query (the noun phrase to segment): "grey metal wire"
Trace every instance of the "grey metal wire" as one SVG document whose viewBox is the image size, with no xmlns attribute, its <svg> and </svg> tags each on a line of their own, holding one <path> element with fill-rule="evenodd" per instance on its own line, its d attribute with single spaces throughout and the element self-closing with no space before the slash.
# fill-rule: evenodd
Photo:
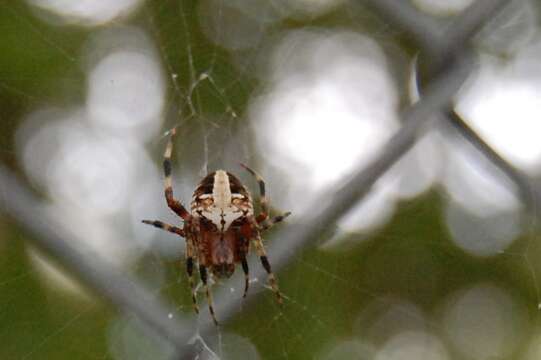
<svg viewBox="0 0 541 360">
<path fill-rule="evenodd" d="M 506 0 L 485 0 L 476 2 L 472 11 L 465 10 L 464 20 L 461 15 L 450 24 L 444 36 L 446 46 L 453 50 L 446 53 L 450 55 L 460 54 L 454 61 L 445 63 L 446 68 L 434 73 L 435 77 L 425 90 L 425 96 L 417 103 L 404 110 L 401 115 L 403 126 L 388 142 L 381 153 L 371 164 L 352 175 L 351 180 L 330 198 L 315 199 L 312 208 L 316 214 L 306 222 L 295 227 L 289 225 L 287 230 L 276 235 L 278 239 L 267 252 L 275 269 L 283 266 L 304 247 L 311 245 L 333 224 L 350 209 L 368 194 L 373 184 L 414 145 L 416 140 L 423 130 L 430 127 L 430 121 L 437 118 L 432 116 L 442 110 L 451 107 L 451 99 L 468 75 L 471 67 L 470 58 L 464 51 L 469 44 L 465 40 L 474 35 L 481 25 L 490 19 L 489 15 L 506 4 Z M 215 308 L 222 317 L 231 318 L 239 309 L 238 300 L 233 298 L 223 290 L 215 296 Z M 253 276 L 264 279 L 265 273 L 252 262 Z M 417 28 L 412 34 L 421 33 L 427 29 L 418 24 L 412 24 Z M 214 331 L 211 325 L 202 328 L 202 333 Z M 373 4 L 379 0 L 371 0 Z"/>
<path fill-rule="evenodd" d="M 409 35 L 418 45 L 422 49 L 431 49 L 437 41 L 434 42 L 434 37 L 438 38 L 442 37 L 444 28 L 441 23 L 433 18 L 421 13 L 411 5 L 410 1 L 388 0 L 362 0 L 361 2 L 376 13 L 394 28 Z"/>
<path fill-rule="evenodd" d="M 420 13 L 407 2 L 393 2 L 372 0 L 366 0 L 378 6 L 382 16 L 390 17 L 400 10 L 407 20 L 401 22 L 403 30 L 411 34 L 417 41 L 420 47 L 426 49 L 423 44 L 428 44 L 429 50 L 424 52 L 441 59 L 452 57 L 449 52 L 457 52 L 454 46 L 459 45 L 480 30 L 481 24 L 476 20 L 480 17 L 489 19 L 497 15 L 503 4 L 509 6 L 513 3 L 517 3 L 522 0 L 504 1 L 477 1 L 461 16 L 454 20 L 451 26 L 462 31 L 449 31 L 445 34 L 440 33 L 439 24 L 424 20 L 424 15 Z M 536 222 L 541 222 L 541 214 L 538 210 L 541 198 L 538 188 L 527 175 L 505 160 L 480 137 L 452 107 L 448 107 L 441 110 L 438 115 L 454 129 L 506 175 L 511 182 L 517 187 L 519 196 Z M 420 92 L 424 92 L 421 85 L 419 84 Z M 416 18 L 423 21 L 415 22 Z"/>
<path fill-rule="evenodd" d="M 510 180 L 511 184 L 516 186 L 518 194 L 527 211 L 535 223 L 539 224 L 541 221 L 541 214 L 538 210 L 541 203 L 541 195 L 538 190 L 539 186 L 532 181 L 529 176 L 505 160 L 479 136 L 455 110 L 448 109 L 441 112 L 441 116 L 445 118 L 447 124 L 451 127 L 466 140 L 471 144 L 500 170 Z"/>
<path fill-rule="evenodd" d="M 74 231 L 56 224 L 46 212 L 42 210 L 41 202 L 37 198 L 27 187 L 23 186 L 13 173 L 4 166 L 0 166 L 0 210 L 14 219 L 31 235 L 30 239 L 78 277 L 87 285 L 114 305 L 122 312 L 128 315 L 134 315 L 143 322 L 158 335 L 171 342 L 174 346 L 181 347 L 186 343 L 185 339 L 190 333 L 188 329 L 169 318 L 169 314 L 173 314 L 177 311 L 173 307 L 169 307 L 157 300 L 155 296 L 143 286 L 102 259 L 90 249 L 84 246 L 82 242 L 74 241 L 79 236 Z"/>
<path fill-rule="evenodd" d="M 355 172 L 347 183 L 330 198 L 315 199 L 313 208 L 315 215 L 301 224 L 291 226 L 277 235 L 279 239 L 267 251 L 276 271 L 284 266 L 302 249 L 312 245 L 327 229 L 370 192 L 373 184 L 414 145 L 419 135 L 430 126 L 434 119 L 432 115 L 452 108 L 451 99 L 471 71 L 471 62 L 467 52 L 468 41 L 480 28 L 487 21 L 506 4 L 506 0 L 480 0 L 449 24 L 445 31 L 437 31 L 437 23 L 419 14 L 403 0 L 365 0 L 368 4 L 390 22 L 411 34 L 417 40 L 421 51 L 440 55 L 439 63 L 434 72 L 421 100 L 403 111 L 401 115 L 403 126 L 386 145 L 379 156 L 368 166 Z M 133 314 L 178 349 L 176 358 L 190 358 L 196 348 L 188 343 L 194 332 L 192 323 L 185 320 L 170 319 L 168 315 L 176 310 L 156 300 L 155 296 L 134 280 L 101 260 L 87 249 L 71 245 L 76 234 L 67 229 L 55 227 L 47 219 L 47 215 L 39 210 L 39 202 L 28 189 L 23 186 L 9 170 L 0 166 L 0 210 L 11 216 L 33 234 L 32 240 L 45 249 L 61 263 L 76 274 L 88 285 L 107 299 L 123 312 Z M 215 297 L 215 308 L 223 323 L 240 311 L 240 301 L 224 291 L 219 291 Z M 514 168 L 509 168 L 507 172 L 519 187 L 524 187 L 522 174 L 517 174 Z M 202 337 L 216 330 L 210 321 L 199 324 Z M 250 265 L 256 278 L 265 278 L 265 272 L 253 260 Z M 494 162 L 508 165 L 503 159 L 489 156 Z M 475 142 L 475 138 L 469 137 L 470 141 Z"/>
<path fill-rule="evenodd" d="M 517 3 L 521 0 L 503 1 L 479 1 L 475 3 L 461 16 L 455 20 L 451 26 L 463 30 L 458 32 L 452 31 L 442 35 L 434 23 L 423 21 L 417 23 L 410 21 L 404 26 L 404 30 L 412 34 L 420 45 L 427 43 L 431 50 L 426 52 L 440 59 L 452 57 L 449 52 L 457 52 L 454 46 L 459 45 L 475 34 L 479 30 L 481 25 L 477 20 L 480 16 L 486 19 L 496 16 L 502 5 L 510 6 L 512 2 Z M 538 210 L 541 198 L 538 188 L 527 175 L 505 160 L 480 137 L 452 107 L 445 107 L 437 114 L 450 126 L 454 129 L 506 175 L 511 182 L 517 187 L 519 196 L 536 222 L 541 222 L 541 214 Z M 399 2 L 391 10 L 395 11 L 399 9 L 406 14 L 408 19 L 416 17 L 422 19 L 423 15 L 419 13 L 407 2 Z M 376 0 L 367 0 L 371 2 L 380 3 Z M 420 92 L 424 92 L 420 83 Z M 387 11 L 384 16 L 389 16 Z"/>
</svg>

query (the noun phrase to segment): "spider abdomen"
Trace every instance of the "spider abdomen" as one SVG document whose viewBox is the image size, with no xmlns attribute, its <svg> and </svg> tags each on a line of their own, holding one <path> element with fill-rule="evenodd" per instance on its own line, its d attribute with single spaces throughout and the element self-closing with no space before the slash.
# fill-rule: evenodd
<svg viewBox="0 0 541 360">
<path fill-rule="evenodd" d="M 231 230 L 224 233 L 217 232 L 209 233 L 204 235 L 204 241 L 206 245 L 207 255 L 206 263 L 210 265 L 212 273 L 218 277 L 223 278 L 229 278 L 234 273 L 236 260 L 238 251 L 235 237 L 231 234 Z"/>
</svg>

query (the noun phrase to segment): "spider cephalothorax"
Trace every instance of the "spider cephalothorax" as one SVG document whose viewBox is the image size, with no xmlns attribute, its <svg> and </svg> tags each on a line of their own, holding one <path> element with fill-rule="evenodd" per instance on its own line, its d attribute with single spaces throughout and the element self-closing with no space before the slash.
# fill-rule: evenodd
<svg viewBox="0 0 541 360">
<path fill-rule="evenodd" d="M 193 216 L 204 218 L 212 222 L 220 233 L 227 231 L 233 222 L 244 217 L 253 216 L 253 209 L 252 200 L 249 193 L 246 189 L 235 176 L 222 170 L 218 170 L 207 175 L 200 183 L 193 195 L 191 205 L 191 212 Z"/>
<path fill-rule="evenodd" d="M 200 276 L 206 291 L 211 315 L 217 325 L 207 281 L 207 268 L 218 278 L 228 278 L 233 274 L 237 263 L 241 263 L 245 276 L 244 298 L 249 287 L 249 270 L 246 258 L 252 242 L 263 266 L 269 275 L 269 282 L 277 297 L 278 302 L 282 303 L 282 298 L 265 252 L 260 233 L 283 219 L 290 214 L 288 213 L 269 219 L 267 201 L 265 194 L 265 184 L 262 178 L 247 166 L 241 165 L 255 177 L 259 184 L 261 213 L 255 217 L 253 203 L 250 193 L 234 175 L 223 170 L 212 172 L 202 179 L 193 194 L 189 213 L 173 195 L 171 176 L 172 137 L 176 134 L 173 128 L 164 156 L 165 195 L 168 206 L 184 220 L 184 227 L 180 228 L 158 221 L 143 220 L 143 222 L 184 237 L 187 243 L 186 256 L 186 268 L 190 283 L 195 312 L 198 312 L 193 280 L 193 271 L 194 263 L 198 263 Z"/>
</svg>

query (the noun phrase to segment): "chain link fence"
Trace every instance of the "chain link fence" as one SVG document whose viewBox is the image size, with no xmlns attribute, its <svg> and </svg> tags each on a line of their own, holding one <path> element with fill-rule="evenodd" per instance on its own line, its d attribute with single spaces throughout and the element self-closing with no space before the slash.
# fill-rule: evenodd
<svg viewBox="0 0 541 360">
<path fill-rule="evenodd" d="M 372 185 L 415 144 L 417 139 L 437 122 L 453 128 L 505 173 L 510 181 L 515 184 L 523 201 L 533 216 L 538 216 L 539 190 L 526 175 L 504 160 L 472 130 L 453 109 L 452 98 L 467 78 L 475 64 L 470 46 L 472 39 L 485 23 L 492 19 L 510 2 L 506 0 L 479 0 L 444 27 L 418 12 L 407 1 L 393 0 L 366 0 L 362 2 L 379 15 L 384 21 L 407 35 L 418 46 L 419 60 L 428 64 L 422 76 L 423 82 L 420 86 L 422 95 L 420 100 L 402 111 L 400 115 L 403 126 L 389 141 L 377 158 L 367 167 L 356 170 L 347 183 L 335 192 L 330 202 L 325 203 L 318 199 L 313 200 L 314 215 L 300 224 L 287 226 L 276 236 L 280 239 L 267 249 L 276 271 L 288 264 L 301 249 L 315 246 L 315 240 L 371 191 Z M 32 239 L 70 272 L 75 274 L 87 285 L 110 302 L 121 312 L 135 317 L 158 336 L 170 343 L 176 350 L 175 359 L 193 359 L 201 349 L 189 341 L 193 335 L 193 323 L 169 317 L 176 310 L 155 298 L 142 284 L 103 261 L 81 245 L 74 246 L 71 240 L 75 235 L 74 230 L 56 226 L 40 208 L 39 201 L 29 188 L 24 186 L 10 170 L 3 165 L 0 169 L 0 188 L 1 210 L 16 221 L 27 231 L 33 235 Z M 224 289 L 215 293 L 215 308 L 224 323 L 240 309 L 237 305 L 238 299 L 230 297 Z M 253 262 L 250 267 L 254 270 L 253 276 L 265 278 L 264 271 Z M 216 330 L 210 322 L 200 329 L 202 336 Z"/>
</svg>

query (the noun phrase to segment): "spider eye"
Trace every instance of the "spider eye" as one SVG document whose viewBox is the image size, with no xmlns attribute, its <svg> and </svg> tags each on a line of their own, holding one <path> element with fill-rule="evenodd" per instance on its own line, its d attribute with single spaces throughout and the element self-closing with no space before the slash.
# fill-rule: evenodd
<svg viewBox="0 0 541 360">
<path fill-rule="evenodd" d="M 246 197 L 242 195 L 237 195 L 239 196 L 235 196 L 232 200 L 232 204 L 238 206 L 242 205 L 246 200 Z"/>
<path fill-rule="evenodd" d="M 206 194 L 205 194 L 198 196 L 196 199 L 201 205 L 206 206 L 212 205 L 214 201 L 212 195 Z"/>
</svg>

